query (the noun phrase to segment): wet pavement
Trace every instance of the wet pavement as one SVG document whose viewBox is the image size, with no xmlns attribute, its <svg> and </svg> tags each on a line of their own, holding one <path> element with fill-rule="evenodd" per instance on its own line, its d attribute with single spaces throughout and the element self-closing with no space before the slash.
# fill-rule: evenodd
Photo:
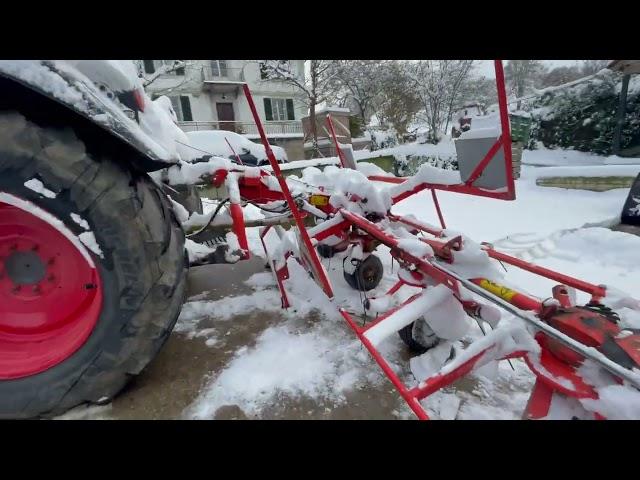
<svg viewBox="0 0 640 480">
<path fill-rule="evenodd" d="M 248 314 L 234 316 L 233 321 L 216 322 L 216 318 L 209 318 L 197 328 L 219 328 L 224 337 L 212 346 L 207 346 L 206 338 L 174 332 L 153 362 L 116 397 L 107 410 L 98 410 L 99 415 L 89 415 L 89 418 L 130 419 L 182 419 L 185 411 L 193 403 L 210 380 L 226 366 L 236 350 L 244 346 L 251 347 L 264 330 L 285 320 L 277 311 L 255 311 Z M 389 381 L 385 380 L 382 385 L 345 392 L 346 400 L 338 403 L 301 396 L 294 398 L 279 396 L 273 403 L 262 410 L 259 418 L 270 419 L 394 419 L 411 416 L 406 406 Z M 214 300 L 232 295 L 250 294 L 255 290 L 242 283 L 255 273 L 265 271 L 263 260 L 257 257 L 253 259 L 232 265 L 212 265 L 192 268 L 189 275 L 189 296 L 199 299 Z M 251 419 L 236 404 L 220 407 L 215 415 L 215 419 Z M 306 319 L 312 322 L 318 319 Z"/>
</svg>

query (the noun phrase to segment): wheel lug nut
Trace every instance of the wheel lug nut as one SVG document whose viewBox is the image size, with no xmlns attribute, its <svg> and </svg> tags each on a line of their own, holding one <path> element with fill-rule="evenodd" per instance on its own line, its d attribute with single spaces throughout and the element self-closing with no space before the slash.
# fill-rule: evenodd
<svg viewBox="0 0 640 480">
<path fill-rule="evenodd" d="M 53 282 L 55 279 L 56 278 L 52 275 L 51 275 L 46 279 L 50 282 Z"/>
<path fill-rule="evenodd" d="M 37 294 L 41 293 L 41 290 L 39 286 L 37 285 L 35 286 L 34 286 L 32 290 L 33 290 L 33 292 Z"/>
<path fill-rule="evenodd" d="M 18 246 L 16 245 L 18 244 L 14 244 L 10 246 L 10 251 L 16 251 Z"/>
<path fill-rule="evenodd" d="M 16 293 L 20 291 L 21 290 L 21 286 L 17 285 L 18 286 L 14 286 L 12 290 L 12 293 Z"/>
<path fill-rule="evenodd" d="M 49 259 L 48 264 L 49 265 L 53 265 L 55 262 L 55 257 L 53 257 Z"/>
<path fill-rule="evenodd" d="M 34 245 L 31 250 L 35 252 L 39 250 L 39 246 L 38 245 Z"/>
</svg>

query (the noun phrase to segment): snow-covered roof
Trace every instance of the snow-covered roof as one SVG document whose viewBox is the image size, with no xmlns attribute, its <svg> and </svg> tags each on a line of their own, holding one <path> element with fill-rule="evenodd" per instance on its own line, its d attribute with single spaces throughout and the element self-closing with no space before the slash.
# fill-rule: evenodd
<svg viewBox="0 0 640 480">
<path fill-rule="evenodd" d="M 343 113 L 351 113 L 349 108 L 346 108 L 334 106 L 326 106 L 328 107 L 323 107 L 319 110 L 316 110 L 316 115 L 326 112 Z"/>
</svg>

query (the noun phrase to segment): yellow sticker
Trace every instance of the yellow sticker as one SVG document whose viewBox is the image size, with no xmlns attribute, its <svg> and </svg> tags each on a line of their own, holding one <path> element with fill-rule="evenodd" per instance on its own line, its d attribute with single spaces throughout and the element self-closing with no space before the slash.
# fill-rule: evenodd
<svg viewBox="0 0 640 480">
<path fill-rule="evenodd" d="M 309 198 L 309 203 L 315 206 L 325 206 L 327 205 L 329 201 L 329 197 L 324 195 L 311 195 Z"/>
<path fill-rule="evenodd" d="M 513 297 L 517 292 L 498 284 L 485 279 L 480 280 L 480 286 L 486 290 L 500 297 L 505 300 L 510 302 Z"/>
</svg>

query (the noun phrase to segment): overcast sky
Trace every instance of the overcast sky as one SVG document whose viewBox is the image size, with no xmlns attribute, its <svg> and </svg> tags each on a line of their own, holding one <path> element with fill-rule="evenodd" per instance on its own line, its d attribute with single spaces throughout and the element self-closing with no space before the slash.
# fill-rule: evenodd
<svg viewBox="0 0 640 480">
<path fill-rule="evenodd" d="M 494 65 L 492 60 L 479 60 L 476 69 L 477 72 L 488 77 L 495 78 Z M 541 60 L 550 68 L 561 66 L 566 66 L 579 65 L 583 60 Z M 503 65 L 507 62 L 503 60 Z"/>
</svg>

